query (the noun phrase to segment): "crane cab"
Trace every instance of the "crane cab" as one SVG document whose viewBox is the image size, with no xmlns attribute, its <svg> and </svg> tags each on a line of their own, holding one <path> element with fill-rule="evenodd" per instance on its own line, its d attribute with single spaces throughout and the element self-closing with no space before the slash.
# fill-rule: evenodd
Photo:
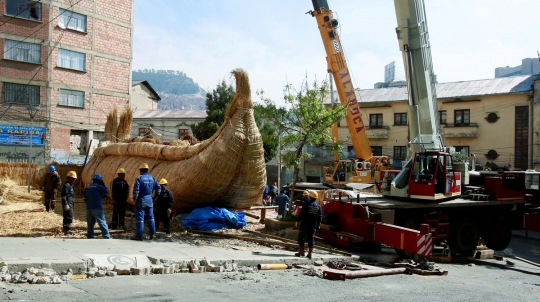
<svg viewBox="0 0 540 302">
<path fill-rule="evenodd" d="M 421 153 L 416 153 L 411 167 L 408 188 L 409 198 L 437 200 L 461 195 L 461 174 L 454 171 L 452 157 L 450 154 L 442 152 L 425 152 Z"/>
</svg>

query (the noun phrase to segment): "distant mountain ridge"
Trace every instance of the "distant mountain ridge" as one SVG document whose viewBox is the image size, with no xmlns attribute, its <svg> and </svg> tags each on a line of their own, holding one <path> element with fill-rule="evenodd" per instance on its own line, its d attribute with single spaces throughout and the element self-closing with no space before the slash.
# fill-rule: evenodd
<svg viewBox="0 0 540 302">
<path fill-rule="evenodd" d="M 142 70 L 137 70 L 132 72 L 132 76 L 133 80 L 147 80 L 153 88 L 160 95 L 161 100 L 158 104 L 158 109 L 163 110 L 187 110 L 192 109 L 205 110 L 206 91 L 203 89 L 182 71 L 168 70 L 163 70 L 146 69 Z"/>
</svg>

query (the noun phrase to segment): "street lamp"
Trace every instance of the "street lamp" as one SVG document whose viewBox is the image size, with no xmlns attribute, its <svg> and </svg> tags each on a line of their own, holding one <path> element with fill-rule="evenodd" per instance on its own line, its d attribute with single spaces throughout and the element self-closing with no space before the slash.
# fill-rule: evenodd
<svg viewBox="0 0 540 302">
<path fill-rule="evenodd" d="M 30 147 L 28 165 L 28 193 L 30 193 L 31 179 L 32 169 L 32 143 L 33 133 L 32 135 L 33 129 L 33 120 L 39 109 L 38 107 L 34 106 L 27 106 L 26 108 L 28 111 L 30 116 L 31 122 L 31 127 L 29 133 Z"/>
</svg>

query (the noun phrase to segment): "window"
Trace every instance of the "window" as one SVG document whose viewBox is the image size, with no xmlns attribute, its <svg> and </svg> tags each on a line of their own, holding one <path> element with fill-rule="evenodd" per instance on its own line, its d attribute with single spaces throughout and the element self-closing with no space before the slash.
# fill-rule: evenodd
<svg viewBox="0 0 540 302">
<path fill-rule="evenodd" d="M 60 67 L 78 70 L 85 71 L 85 54 L 67 50 L 63 49 L 58 49 L 58 66 Z"/>
<path fill-rule="evenodd" d="M 40 53 L 41 47 L 39 44 L 35 44 L 17 41 L 11 40 L 5 40 L 4 57 L 5 59 L 25 62 L 36 63 L 40 63 Z"/>
<path fill-rule="evenodd" d="M 370 123 L 369 127 L 372 128 L 382 128 L 383 124 L 383 114 L 370 114 Z"/>
<path fill-rule="evenodd" d="M 348 154 L 347 158 L 356 158 L 356 153 L 354 149 L 354 146 L 347 146 L 347 154 Z"/>
<path fill-rule="evenodd" d="M 189 135 L 189 129 L 179 129 L 179 137 L 180 139 L 186 135 Z"/>
<path fill-rule="evenodd" d="M 76 13 L 63 9 L 59 9 L 58 26 L 63 29 L 67 28 L 70 29 L 83 32 L 86 32 L 87 17 L 84 15 Z"/>
<path fill-rule="evenodd" d="M 32 20 L 41 21 L 41 3 L 35 1 L 23 0 L 6 0 L 6 14 L 20 18 Z"/>
<path fill-rule="evenodd" d="M 454 113 L 454 125 L 457 126 L 468 126 L 470 123 L 470 110 L 466 109 L 468 110 L 455 110 Z"/>
<path fill-rule="evenodd" d="M 394 113 L 394 125 L 407 125 L 407 113 Z"/>
<path fill-rule="evenodd" d="M 394 152 L 393 156 L 394 160 L 405 160 L 407 153 L 407 151 L 406 146 L 394 146 Z"/>
<path fill-rule="evenodd" d="M 445 110 L 443 111 L 438 111 L 439 119 L 439 124 L 442 125 L 446 125 L 447 121 L 447 111 Z"/>
<path fill-rule="evenodd" d="M 143 136 L 143 137 L 147 135 L 150 135 L 151 133 L 151 128 L 139 128 L 138 131 L 139 132 L 138 136 Z"/>
<path fill-rule="evenodd" d="M 8 83 L 3 83 L 4 103 L 30 104 L 28 105 L 40 105 L 40 87 L 38 86 L 20 84 Z"/>
<path fill-rule="evenodd" d="M 78 107 L 84 108 L 84 92 L 80 91 L 77 91 L 61 89 L 59 90 L 60 96 L 59 101 L 59 105 L 67 106 Z"/>
<path fill-rule="evenodd" d="M 382 156 L 382 146 L 371 146 L 371 148 L 373 156 Z"/>
<path fill-rule="evenodd" d="M 470 151 L 469 146 L 454 146 L 456 152 L 462 152 L 462 150 L 464 154 L 468 157 L 470 153 Z"/>
</svg>

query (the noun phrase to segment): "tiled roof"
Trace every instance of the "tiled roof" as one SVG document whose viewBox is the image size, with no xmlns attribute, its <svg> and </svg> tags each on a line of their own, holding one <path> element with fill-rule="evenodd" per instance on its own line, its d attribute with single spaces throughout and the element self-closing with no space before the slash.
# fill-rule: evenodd
<svg viewBox="0 0 540 302">
<path fill-rule="evenodd" d="M 436 84 L 436 91 L 438 99 L 447 98 L 455 98 L 475 96 L 492 95 L 503 94 L 522 93 L 532 90 L 531 86 L 535 80 L 540 79 L 540 75 L 527 75 L 525 76 L 519 76 L 479 80 L 457 82 L 443 83 Z M 407 87 L 390 87 L 392 88 L 368 89 L 357 89 L 356 92 L 360 102 L 383 102 L 408 101 Z M 329 99 L 324 103 L 330 103 Z"/>
</svg>

